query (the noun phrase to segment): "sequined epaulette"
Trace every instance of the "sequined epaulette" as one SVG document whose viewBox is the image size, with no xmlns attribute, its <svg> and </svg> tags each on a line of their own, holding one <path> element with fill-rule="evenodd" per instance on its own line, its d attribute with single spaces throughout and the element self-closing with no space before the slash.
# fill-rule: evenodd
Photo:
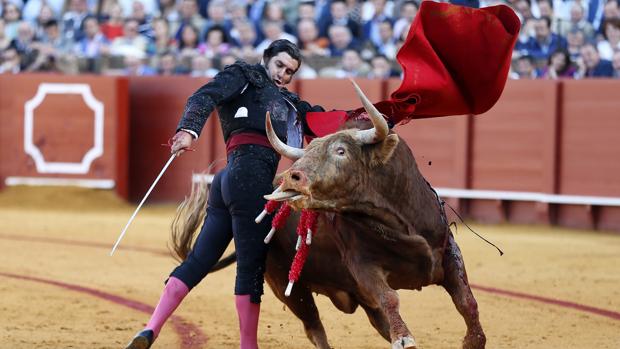
<svg viewBox="0 0 620 349">
<path fill-rule="evenodd" d="M 259 65 L 250 65 L 245 62 L 241 61 L 237 61 L 234 65 L 236 65 L 240 67 L 248 82 L 257 87 L 260 88 L 264 87 L 269 81 L 269 80 L 265 72 L 263 67 Z"/>
</svg>

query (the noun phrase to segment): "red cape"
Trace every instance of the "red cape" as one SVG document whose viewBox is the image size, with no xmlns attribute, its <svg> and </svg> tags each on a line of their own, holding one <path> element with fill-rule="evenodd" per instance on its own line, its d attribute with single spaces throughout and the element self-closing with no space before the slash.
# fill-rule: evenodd
<svg viewBox="0 0 620 349">
<path fill-rule="evenodd" d="M 512 52 L 519 32 L 520 22 L 512 9 L 505 5 L 501 5 L 478 9 L 424 0 L 410 29 L 406 40 L 396 56 L 403 69 L 404 77 L 400 87 L 392 93 L 389 100 L 379 102 L 374 105 L 395 125 L 412 119 L 452 115 L 479 114 L 486 112 L 495 104 L 503 91 L 510 67 Z M 308 113 L 308 123 L 316 135 L 321 136 L 337 131 L 347 118 L 363 112 L 363 107 L 351 112 L 338 111 L 323 113 Z"/>
</svg>

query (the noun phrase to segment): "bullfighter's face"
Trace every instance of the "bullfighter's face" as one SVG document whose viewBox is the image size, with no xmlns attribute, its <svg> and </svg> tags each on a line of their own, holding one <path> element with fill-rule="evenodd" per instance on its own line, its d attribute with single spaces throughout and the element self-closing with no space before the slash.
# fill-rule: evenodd
<svg viewBox="0 0 620 349">
<path fill-rule="evenodd" d="M 300 63 L 285 52 L 280 52 L 274 56 L 267 62 L 266 66 L 268 73 L 270 77 L 278 87 L 283 87 L 291 82 L 293 76 L 299 67 Z"/>
</svg>

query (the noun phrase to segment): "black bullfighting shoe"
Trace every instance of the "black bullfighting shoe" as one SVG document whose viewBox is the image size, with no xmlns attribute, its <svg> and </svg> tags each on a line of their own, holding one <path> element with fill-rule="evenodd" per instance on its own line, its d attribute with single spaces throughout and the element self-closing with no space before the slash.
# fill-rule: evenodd
<svg viewBox="0 0 620 349">
<path fill-rule="evenodd" d="M 125 349 L 149 349 L 153 343 L 154 339 L 154 332 L 151 330 L 143 330 L 136 335 L 128 345 Z"/>
</svg>

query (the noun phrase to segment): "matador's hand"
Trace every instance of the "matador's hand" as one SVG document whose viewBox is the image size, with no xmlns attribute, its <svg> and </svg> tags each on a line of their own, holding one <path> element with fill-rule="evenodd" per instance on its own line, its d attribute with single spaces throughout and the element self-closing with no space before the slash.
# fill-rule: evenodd
<svg viewBox="0 0 620 349">
<path fill-rule="evenodd" d="M 179 155 L 183 153 L 187 149 L 191 146 L 193 138 L 188 132 L 182 131 L 178 131 L 172 139 L 171 153 Z"/>
</svg>

